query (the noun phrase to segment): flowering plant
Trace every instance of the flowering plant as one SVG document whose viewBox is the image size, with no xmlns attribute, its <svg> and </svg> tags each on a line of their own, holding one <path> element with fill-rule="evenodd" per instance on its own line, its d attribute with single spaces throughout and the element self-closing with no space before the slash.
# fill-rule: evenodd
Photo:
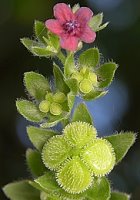
<svg viewBox="0 0 140 200">
<path fill-rule="evenodd" d="M 43 23 L 39 21 L 35 21 L 35 29 L 36 40 L 31 40 L 27 38 L 20 39 L 23 44 L 33 55 L 41 57 L 51 57 L 53 61 L 53 74 L 54 72 L 53 86 L 46 77 L 38 73 L 32 72 L 26 72 L 24 75 L 24 84 L 26 89 L 32 100 L 18 99 L 16 102 L 17 110 L 28 120 L 35 123 L 40 126 L 28 126 L 27 131 L 29 138 L 36 149 L 28 149 L 26 153 L 26 161 L 32 175 L 32 180 L 24 180 L 8 184 L 3 189 L 7 197 L 13 200 L 68 200 L 72 200 L 76 199 L 83 200 L 128 200 L 130 196 L 123 193 L 112 191 L 107 176 L 114 167 L 121 161 L 135 141 L 136 135 L 132 132 L 124 132 L 103 138 L 99 138 L 92 119 L 85 103 L 80 103 L 74 110 L 73 114 L 71 115 L 76 95 L 86 101 L 97 99 L 107 93 L 106 89 L 111 83 L 118 65 L 112 61 L 101 64 L 100 53 L 97 47 L 82 50 L 82 42 L 89 43 L 93 43 L 96 37 L 96 32 L 101 30 L 106 27 L 108 23 L 102 25 L 103 13 L 94 16 L 92 11 L 88 8 L 75 5 L 72 9 L 67 5 L 63 3 L 59 3 L 54 6 L 54 15 L 56 19 L 50 19 Z M 55 128 L 58 123 L 61 123 L 62 131 L 58 132 Z M 75 53 L 79 52 L 79 58 L 75 60 Z M 60 62 L 56 61 L 57 57 Z"/>
</svg>

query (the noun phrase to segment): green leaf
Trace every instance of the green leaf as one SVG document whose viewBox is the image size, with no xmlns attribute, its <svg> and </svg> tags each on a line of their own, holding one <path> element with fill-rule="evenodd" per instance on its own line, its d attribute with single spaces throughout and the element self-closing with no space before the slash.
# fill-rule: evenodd
<svg viewBox="0 0 140 200">
<path fill-rule="evenodd" d="M 39 111 L 38 107 L 31 102 L 26 100 L 17 100 L 16 102 L 16 106 L 19 113 L 24 116 L 27 120 L 34 122 L 41 122 L 46 115 L 46 114 L 43 113 Z"/>
<path fill-rule="evenodd" d="M 112 191 L 110 200 L 129 200 L 130 199 L 130 195 L 123 193 L 117 192 L 113 192 Z"/>
<path fill-rule="evenodd" d="M 18 181 L 20 182 L 11 183 L 7 185 L 3 188 L 3 190 L 7 197 L 12 200 L 40 200 L 40 192 L 31 186 L 28 182 L 29 181 Z"/>
<path fill-rule="evenodd" d="M 69 115 L 69 113 L 65 114 L 63 114 L 56 116 L 51 116 L 47 122 L 41 124 L 39 125 L 43 128 L 48 128 L 52 127 L 56 125 L 64 119 L 67 119 Z"/>
<path fill-rule="evenodd" d="M 54 65 L 53 72 L 54 72 L 55 84 L 55 85 L 58 90 L 59 91 L 64 93 L 65 94 L 69 92 L 69 89 L 64 80 L 63 73 L 62 72 L 57 65 Z"/>
<path fill-rule="evenodd" d="M 55 175 L 51 172 L 49 171 L 47 172 L 42 176 L 36 179 L 35 182 L 39 184 L 40 186 L 46 190 L 51 191 L 59 190 L 60 189 L 55 179 Z"/>
<path fill-rule="evenodd" d="M 20 40 L 23 45 L 31 52 L 34 53 L 32 51 L 32 47 L 37 46 L 39 46 L 39 43 L 35 41 L 28 38 L 23 38 Z"/>
<path fill-rule="evenodd" d="M 40 151 L 41 151 L 46 141 L 51 137 L 58 134 L 58 132 L 56 132 L 50 129 L 46 130 L 48 129 L 44 129 L 32 126 L 28 126 L 30 127 L 27 127 L 27 132 L 30 140 L 36 148 Z"/>
<path fill-rule="evenodd" d="M 33 47 L 32 48 L 32 53 L 37 56 L 44 57 L 49 57 L 54 55 L 54 54 L 51 50 L 51 49 L 46 48 L 48 47 L 39 47 L 35 46 Z"/>
<path fill-rule="evenodd" d="M 42 161 L 41 155 L 38 151 L 30 149 L 27 149 L 26 154 L 26 158 L 27 164 L 33 176 L 39 176 L 43 175 L 43 174 L 46 170 L 45 166 Z"/>
<path fill-rule="evenodd" d="M 46 28 L 44 23 L 40 21 L 36 20 L 35 19 L 34 27 L 34 31 L 37 38 L 39 40 L 44 43 L 44 41 L 43 37 L 47 37 L 48 36 L 47 32 L 47 28 Z"/>
<path fill-rule="evenodd" d="M 110 63 L 106 63 L 101 66 L 97 71 L 97 74 L 101 80 L 99 83 L 99 87 L 102 88 L 106 87 L 110 85 L 113 79 L 115 72 L 117 68 L 117 64 L 113 62 L 108 62 Z"/>
<path fill-rule="evenodd" d="M 75 101 L 75 95 L 71 92 L 69 92 L 67 96 L 68 102 L 68 106 L 70 110 L 72 109 Z"/>
<path fill-rule="evenodd" d="M 90 189 L 88 189 L 86 193 L 87 193 L 87 199 L 90 200 L 109 200 L 110 196 L 110 184 L 106 177 L 101 177 L 103 178 L 95 178 L 93 184 Z"/>
<path fill-rule="evenodd" d="M 72 117 L 72 122 L 79 121 L 86 122 L 92 125 L 93 125 L 92 117 L 91 116 L 85 104 L 84 103 L 80 103 L 75 109 Z"/>
<path fill-rule="evenodd" d="M 66 59 L 64 67 L 64 75 L 66 78 L 70 77 L 71 74 L 74 73 L 75 69 L 74 54 L 69 54 L 67 58 Z"/>
<path fill-rule="evenodd" d="M 31 96 L 40 101 L 43 100 L 44 100 L 45 96 L 48 91 L 50 91 L 50 89 L 49 84 L 47 80 L 43 75 L 33 72 L 26 72 L 24 75 L 24 83 L 27 90 Z"/>
<path fill-rule="evenodd" d="M 83 99 L 87 101 L 94 100 L 107 94 L 108 91 L 96 91 L 94 90 L 89 93 L 83 96 Z"/>
<path fill-rule="evenodd" d="M 77 80 L 73 78 L 69 78 L 71 79 L 66 79 L 65 81 L 66 83 L 70 89 L 72 93 L 76 95 L 78 93 L 79 89 L 79 85 Z"/>
<path fill-rule="evenodd" d="M 98 65 L 100 58 L 100 56 L 98 48 L 91 48 L 87 50 L 82 53 L 79 58 L 80 65 L 86 67 L 96 67 Z"/>
<path fill-rule="evenodd" d="M 94 31 L 96 32 L 101 24 L 102 24 L 103 18 L 103 13 L 100 13 L 92 17 L 92 19 L 90 21 L 89 25 L 93 30 Z"/>
<path fill-rule="evenodd" d="M 136 138 L 136 134 L 135 134 L 132 132 L 120 132 L 122 133 L 106 137 L 104 138 L 106 139 L 111 143 L 114 149 L 116 156 L 116 163 L 120 162 L 122 159 L 126 154 L 130 148 L 134 143 Z"/>
</svg>

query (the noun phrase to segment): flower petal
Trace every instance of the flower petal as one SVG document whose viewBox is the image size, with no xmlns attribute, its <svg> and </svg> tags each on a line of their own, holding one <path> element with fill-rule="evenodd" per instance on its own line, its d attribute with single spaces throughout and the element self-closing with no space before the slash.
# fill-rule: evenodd
<svg viewBox="0 0 140 200">
<path fill-rule="evenodd" d="M 82 7 L 79 9 L 78 10 L 75 14 L 76 19 L 80 22 L 78 23 L 83 23 L 81 24 L 85 23 L 90 22 L 88 21 L 92 18 L 93 14 L 93 13 L 89 8 L 85 7 Z"/>
<path fill-rule="evenodd" d="M 84 31 L 83 29 L 83 33 L 80 37 L 80 39 L 86 43 L 91 43 L 95 40 L 96 36 L 96 33 L 93 31 L 92 31 L 90 27 L 86 26 L 85 29 Z"/>
<path fill-rule="evenodd" d="M 63 3 L 59 3 L 55 5 L 54 8 L 54 15 L 56 18 L 56 19 L 60 20 L 60 22 L 64 23 L 64 22 L 72 20 L 74 18 L 74 14 L 73 14 L 71 9 L 67 4 Z"/>
<path fill-rule="evenodd" d="M 60 24 L 58 20 L 50 19 L 45 22 L 45 26 L 52 32 L 58 35 L 62 34 L 63 30 L 61 25 Z"/>
<path fill-rule="evenodd" d="M 77 49 L 78 45 L 78 38 L 73 36 L 65 36 L 61 37 L 60 43 L 61 47 L 70 51 L 75 51 Z"/>
</svg>

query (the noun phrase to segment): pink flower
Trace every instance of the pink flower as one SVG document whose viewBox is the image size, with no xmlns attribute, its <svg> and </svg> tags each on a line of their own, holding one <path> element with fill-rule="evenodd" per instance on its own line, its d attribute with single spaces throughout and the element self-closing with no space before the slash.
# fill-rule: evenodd
<svg viewBox="0 0 140 200">
<path fill-rule="evenodd" d="M 92 31 L 88 24 L 93 15 L 93 13 L 90 9 L 86 7 L 82 7 L 79 9 L 74 13 L 72 11 L 70 7 L 64 3 L 59 3 L 54 6 L 54 15 L 56 19 L 50 19 L 45 22 L 46 27 L 52 32 L 60 37 L 60 44 L 62 48 L 72 51 L 74 51 L 77 49 L 78 45 L 78 43 L 80 40 L 85 42 L 86 43 L 91 43 L 95 40 L 96 36 L 96 32 Z"/>
</svg>

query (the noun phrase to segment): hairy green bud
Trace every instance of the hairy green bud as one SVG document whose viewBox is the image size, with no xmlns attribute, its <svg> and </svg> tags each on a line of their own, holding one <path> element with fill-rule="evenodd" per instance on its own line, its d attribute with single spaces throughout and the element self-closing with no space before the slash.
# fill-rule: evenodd
<svg viewBox="0 0 140 200">
<path fill-rule="evenodd" d="M 50 102 L 46 101 L 48 100 L 43 100 L 39 105 L 39 110 L 44 113 L 45 113 L 49 112 L 50 106 Z"/>
</svg>

